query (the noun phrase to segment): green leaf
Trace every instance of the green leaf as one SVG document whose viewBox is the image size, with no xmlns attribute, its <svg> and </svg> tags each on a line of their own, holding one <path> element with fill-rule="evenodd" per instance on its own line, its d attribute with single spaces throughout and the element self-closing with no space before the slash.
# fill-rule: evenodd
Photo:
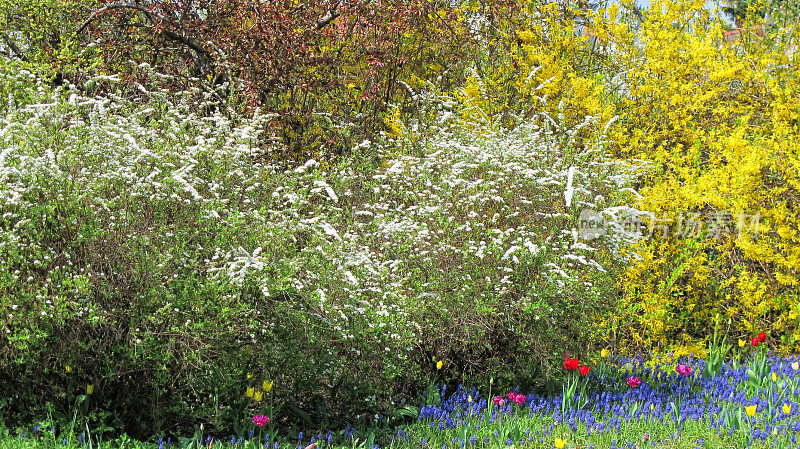
<svg viewBox="0 0 800 449">
<path fill-rule="evenodd" d="M 366 441 L 366 447 L 368 448 L 372 448 L 374 444 L 375 436 L 376 435 L 372 432 L 371 431 Z"/>
<path fill-rule="evenodd" d="M 286 405 L 290 412 L 301 419 L 308 424 L 312 424 L 311 418 L 309 414 L 298 407 L 292 404 L 286 404 Z"/>
<path fill-rule="evenodd" d="M 419 408 L 415 406 L 407 405 L 395 411 L 395 417 L 401 417 L 405 416 L 413 418 L 417 418 L 419 415 Z"/>
</svg>

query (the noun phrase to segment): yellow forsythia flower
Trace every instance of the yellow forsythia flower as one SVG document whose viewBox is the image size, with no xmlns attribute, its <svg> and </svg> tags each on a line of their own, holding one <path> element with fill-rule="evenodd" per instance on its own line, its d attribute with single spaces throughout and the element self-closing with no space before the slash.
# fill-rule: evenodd
<svg viewBox="0 0 800 449">
<path fill-rule="evenodd" d="M 67 373 L 71 373 L 72 369 L 70 365 L 66 365 L 65 368 L 65 372 Z"/>
<path fill-rule="evenodd" d="M 601 350 L 601 356 L 602 358 L 606 358 L 609 356 L 610 352 L 608 349 L 605 348 Z"/>
<path fill-rule="evenodd" d="M 793 362 L 791 366 L 794 371 L 798 371 L 796 370 L 800 369 L 800 362 Z"/>
<path fill-rule="evenodd" d="M 784 403 L 782 407 L 782 410 L 784 414 L 790 414 L 791 412 L 792 407 L 788 403 Z"/>
<path fill-rule="evenodd" d="M 745 408 L 746 412 L 749 417 L 753 417 L 755 415 L 756 411 L 757 405 L 752 405 L 750 406 L 745 406 Z"/>
<path fill-rule="evenodd" d="M 94 388 L 93 384 L 87 384 L 86 390 L 86 394 L 89 395 L 93 394 Z"/>
<path fill-rule="evenodd" d="M 252 387 L 248 387 L 246 391 L 246 396 L 249 397 L 253 397 L 254 395 L 254 388 Z"/>
<path fill-rule="evenodd" d="M 263 392 L 259 390 L 254 393 L 253 398 L 256 402 L 260 402 L 261 401 L 263 396 Z"/>
<path fill-rule="evenodd" d="M 743 348 L 746 344 L 746 342 L 744 340 L 740 339 L 738 339 L 738 344 L 740 348 Z"/>
<path fill-rule="evenodd" d="M 555 439 L 555 447 L 558 449 L 562 449 L 565 447 L 566 441 L 565 439 L 561 439 L 557 437 Z"/>
<path fill-rule="evenodd" d="M 773 382 L 777 382 L 777 376 L 775 372 L 772 372 L 772 375 L 771 375 Z"/>
<path fill-rule="evenodd" d="M 247 379 L 251 379 L 253 376 L 253 374 L 251 373 L 247 373 Z"/>
<path fill-rule="evenodd" d="M 438 370 L 442 368 L 443 367 L 443 363 L 440 359 L 440 361 L 438 361 L 436 365 L 437 369 Z"/>
<path fill-rule="evenodd" d="M 265 379 L 262 386 L 265 393 L 270 391 L 271 390 L 273 386 L 273 382 L 271 381 L 266 381 Z"/>
<path fill-rule="evenodd" d="M 523 30 L 525 31 L 517 31 L 517 35 L 520 40 L 525 43 L 529 43 L 534 40 L 536 36 L 535 35 L 532 31 L 528 30 Z"/>
</svg>

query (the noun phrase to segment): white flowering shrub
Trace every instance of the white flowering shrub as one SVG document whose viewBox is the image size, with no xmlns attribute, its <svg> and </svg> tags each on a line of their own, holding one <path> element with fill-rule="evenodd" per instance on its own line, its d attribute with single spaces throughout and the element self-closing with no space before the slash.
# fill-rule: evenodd
<svg viewBox="0 0 800 449">
<path fill-rule="evenodd" d="M 150 434 L 166 421 L 181 428 L 202 419 L 220 429 L 241 418 L 242 410 L 255 404 L 244 393 L 254 380 L 275 380 L 273 391 L 285 416 L 351 419 L 357 414 L 379 411 L 399 394 L 410 394 L 431 375 L 455 381 L 492 374 L 502 381 L 541 385 L 561 351 L 578 351 L 587 341 L 582 326 L 605 307 L 609 284 L 602 241 L 584 242 L 577 238 L 576 217 L 580 208 L 613 205 L 636 171 L 605 158 L 603 129 L 595 129 L 593 140 L 578 144 L 575 137 L 597 127 L 590 116 L 579 130 L 552 129 L 545 118 L 524 123 L 510 131 L 457 122 L 453 104 L 431 93 L 417 95 L 424 119 L 406 123 L 397 138 L 362 143 L 336 163 L 312 161 L 292 168 L 264 164 L 262 154 L 272 151 L 259 134 L 271 117 L 260 115 L 233 121 L 221 113 L 202 117 L 190 97 L 139 87 L 122 95 L 111 77 L 99 81 L 112 93 L 100 98 L 69 89 L 48 90 L 26 73 L 3 69 L 0 84 L 21 86 L 26 94 L 7 98 L 0 124 L 0 310 L 0 372 L 9 373 L 0 396 L 21 398 L 13 407 L 0 407 L 0 420 L 28 419 L 49 401 L 62 413 L 69 411 L 71 388 L 90 382 L 110 413 L 105 424 Z M 439 372 L 430 358 L 445 361 Z M 563 194 L 570 188 L 570 207 Z"/>
</svg>

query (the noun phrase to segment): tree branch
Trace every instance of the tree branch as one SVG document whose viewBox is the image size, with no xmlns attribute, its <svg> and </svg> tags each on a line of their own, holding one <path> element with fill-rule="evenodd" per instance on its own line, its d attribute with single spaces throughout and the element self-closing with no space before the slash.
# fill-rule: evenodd
<svg viewBox="0 0 800 449">
<path fill-rule="evenodd" d="M 162 15 L 153 12 L 138 3 L 116 2 L 105 6 L 97 10 L 76 29 L 76 35 L 81 34 L 91 23 L 102 15 L 110 11 L 117 9 L 130 9 L 142 12 L 146 17 L 148 21 L 155 25 L 159 21 L 168 23 L 177 27 L 178 25 L 168 18 Z M 169 30 L 164 29 L 160 33 L 170 39 L 184 44 L 204 57 L 210 57 L 210 52 L 203 47 L 187 37 Z"/>
<path fill-rule="evenodd" d="M 323 28 L 335 20 L 341 14 L 337 10 L 338 5 L 339 7 L 339 2 L 336 2 L 332 8 L 328 9 L 324 16 L 319 19 L 315 27 L 318 30 Z"/>
<path fill-rule="evenodd" d="M 190 39 L 184 36 L 165 29 L 161 31 L 164 36 L 172 40 L 182 43 L 198 53 L 204 57 L 210 57 L 210 52 Z"/>
<path fill-rule="evenodd" d="M 17 58 L 24 62 L 28 62 L 28 60 L 24 53 L 20 49 L 15 43 L 5 32 L 0 35 L 6 44 L 12 51 Z"/>
<path fill-rule="evenodd" d="M 137 10 L 145 14 L 145 15 L 150 22 L 155 23 L 154 18 L 157 16 L 146 8 L 136 3 L 116 2 L 107 5 L 93 12 L 91 16 L 80 25 L 76 30 L 76 35 L 81 34 L 91 23 L 102 15 L 110 11 L 117 9 L 130 9 Z M 170 23 L 172 22 L 164 17 L 158 17 L 158 18 Z"/>
</svg>

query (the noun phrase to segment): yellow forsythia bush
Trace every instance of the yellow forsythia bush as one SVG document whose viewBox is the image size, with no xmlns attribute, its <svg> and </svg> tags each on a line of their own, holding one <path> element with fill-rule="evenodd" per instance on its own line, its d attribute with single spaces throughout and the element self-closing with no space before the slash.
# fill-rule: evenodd
<svg viewBox="0 0 800 449">
<path fill-rule="evenodd" d="M 619 276 L 623 294 L 619 315 L 604 318 L 605 329 L 614 329 L 624 345 L 643 350 L 667 350 L 700 344 L 713 334 L 714 317 L 719 314 L 723 332 L 729 322 L 729 338 L 743 338 L 764 330 L 785 352 L 800 350 L 800 300 L 797 289 L 800 279 L 800 156 L 797 151 L 800 132 L 800 75 L 796 45 L 785 28 L 766 27 L 775 33 L 763 33 L 763 19 L 743 24 L 741 38 L 729 43 L 724 38 L 722 24 L 703 9 L 703 1 L 654 1 L 644 17 L 636 42 L 623 32 L 616 41 L 620 86 L 614 103 L 620 119 L 612 131 L 616 157 L 649 160 L 653 167 L 641 185 L 638 209 L 651 212 L 652 235 L 627 250 L 628 266 Z M 598 21 L 598 28 L 618 26 Z"/>
<path fill-rule="evenodd" d="M 592 75 L 592 63 L 597 68 L 601 62 L 593 58 L 588 41 L 588 35 L 576 33 L 576 23 L 589 14 L 587 10 L 557 2 L 545 4 L 526 0 L 519 15 L 501 22 L 496 26 L 503 32 L 487 37 L 486 47 L 493 50 L 477 61 L 476 68 L 468 73 L 464 84 L 454 96 L 462 103 L 461 116 L 471 122 L 483 120 L 495 125 L 512 126 L 523 120 L 546 118 L 550 125 L 561 130 L 571 128 L 583 122 L 586 116 L 595 116 L 601 127 L 613 117 L 613 106 L 604 102 L 604 84 Z"/>
</svg>

